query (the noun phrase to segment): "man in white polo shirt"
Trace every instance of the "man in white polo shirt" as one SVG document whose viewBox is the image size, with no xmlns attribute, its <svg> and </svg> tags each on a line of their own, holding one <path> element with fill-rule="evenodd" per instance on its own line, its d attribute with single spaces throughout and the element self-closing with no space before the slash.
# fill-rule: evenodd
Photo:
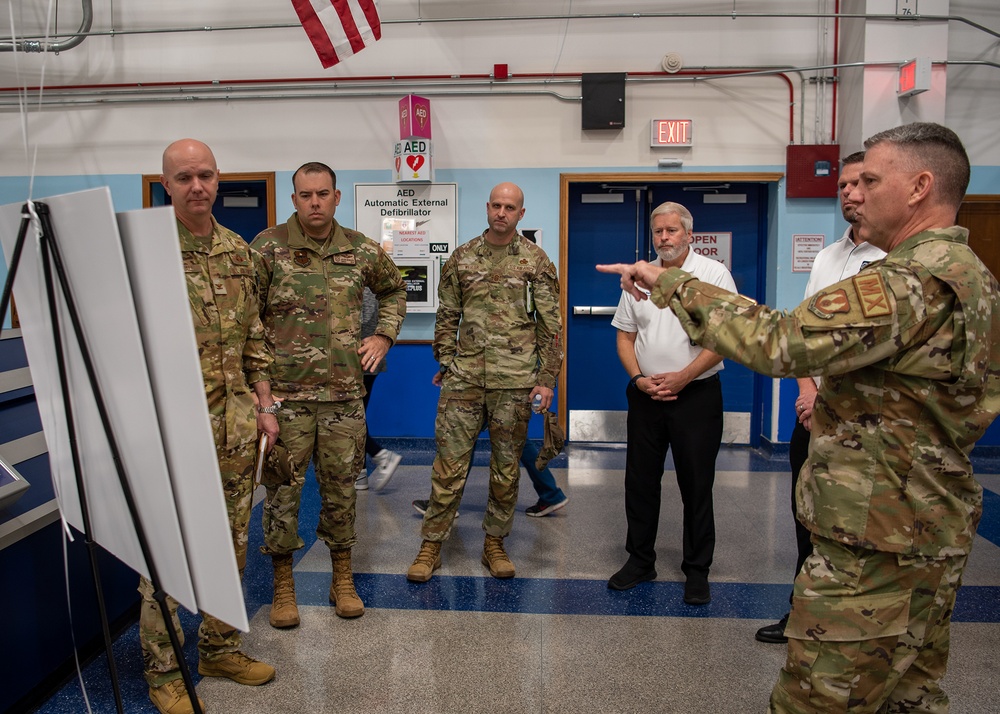
<svg viewBox="0 0 1000 714">
<path fill-rule="evenodd" d="M 625 500 L 628 562 L 608 580 L 608 588 L 625 591 L 644 581 L 655 579 L 655 545 L 660 507 L 661 483 L 667 451 L 672 448 L 675 471 L 683 505 L 683 557 L 681 568 L 686 577 L 684 601 L 695 606 L 710 602 L 708 576 L 714 552 L 715 534 L 712 490 L 714 482 L 716 458 L 723 434 L 723 409 L 721 383 L 717 373 L 723 368 L 721 357 L 692 343 L 671 311 L 658 309 L 647 301 L 638 301 L 624 291 L 612 323 L 617 329 L 617 353 L 630 379 L 626 393 L 628 401 Z M 678 267 L 705 281 L 735 293 L 735 282 L 724 265 L 690 250 L 693 226 L 692 214 L 681 204 L 669 202 L 659 205 L 651 214 L 652 241 L 662 267 Z"/>
</svg>

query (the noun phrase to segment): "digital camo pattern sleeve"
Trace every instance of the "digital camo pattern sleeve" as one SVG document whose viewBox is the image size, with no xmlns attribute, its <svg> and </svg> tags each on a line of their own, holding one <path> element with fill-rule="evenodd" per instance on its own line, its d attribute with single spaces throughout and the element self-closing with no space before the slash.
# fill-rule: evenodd
<svg viewBox="0 0 1000 714">
<path fill-rule="evenodd" d="M 534 280 L 533 291 L 536 324 L 535 333 L 539 365 L 537 381 L 538 385 L 554 389 L 563 358 L 562 327 L 559 299 L 559 284 L 554 264 L 542 253 L 538 271 Z"/>
<path fill-rule="evenodd" d="M 924 232 L 906 240 L 882 261 L 870 265 L 854 277 L 821 290 L 790 312 L 775 311 L 694 280 L 679 270 L 663 274 L 651 294 L 656 305 L 670 305 L 693 340 L 769 376 L 825 375 L 815 407 L 809 457 L 800 477 L 797 493 L 799 519 L 814 533 L 854 546 L 934 557 L 968 553 L 981 512 L 981 488 L 972 475 L 968 453 L 1000 411 L 1000 287 L 966 244 L 967 230 L 953 228 Z"/>
<path fill-rule="evenodd" d="M 664 274 L 650 297 L 659 306 L 670 306 L 695 342 L 761 373 L 778 377 L 845 373 L 907 352 L 907 363 L 919 362 L 926 376 L 951 377 L 978 383 L 988 372 L 990 357 L 987 344 L 969 345 L 963 330 L 943 329 L 959 309 L 964 316 L 961 327 L 977 325 L 980 332 L 991 327 L 989 307 L 996 299 L 995 282 L 966 244 L 955 241 L 947 230 L 925 232 L 908 240 L 887 259 L 871 264 L 853 277 L 824 288 L 790 312 L 774 310 L 700 282 L 676 269 Z M 952 342 L 957 336 L 962 356 L 956 364 Z"/>
</svg>

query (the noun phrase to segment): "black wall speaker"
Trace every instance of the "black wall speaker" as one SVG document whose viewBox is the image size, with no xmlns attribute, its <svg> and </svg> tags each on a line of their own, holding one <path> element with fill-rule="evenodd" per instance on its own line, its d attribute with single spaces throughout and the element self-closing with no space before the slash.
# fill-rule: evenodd
<svg viewBox="0 0 1000 714">
<path fill-rule="evenodd" d="M 582 78 L 582 130 L 604 129 L 622 129 L 625 124 L 625 73 L 583 73 Z"/>
</svg>

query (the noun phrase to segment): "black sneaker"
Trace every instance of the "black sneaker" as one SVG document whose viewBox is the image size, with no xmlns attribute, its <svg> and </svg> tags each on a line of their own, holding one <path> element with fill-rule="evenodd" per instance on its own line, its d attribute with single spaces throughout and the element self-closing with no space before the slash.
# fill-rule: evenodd
<svg viewBox="0 0 1000 714">
<path fill-rule="evenodd" d="M 683 601 L 690 605 L 703 605 L 707 604 L 711 601 L 710 588 L 707 576 L 698 574 L 688 576 L 685 584 Z"/>
<path fill-rule="evenodd" d="M 424 515 L 429 505 L 429 500 L 425 499 L 420 499 L 412 501 L 412 505 L 415 510 L 422 515 Z M 456 520 L 460 515 L 460 513 L 456 512 L 455 516 Z"/>
<path fill-rule="evenodd" d="M 646 569 L 626 563 L 623 567 L 610 578 L 608 582 L 608 588 L 616 590 L 627 590 L 632 588 L 642 582 L 654 580 L 657 575 L 655 569 L 651 567 Z"/>
<path fill-rule="evenodd" d="M 784 633 L 789 616 L 787 612 L 779 622 L 762 627 L 756 631 L 755 640 L 766 643 L 779 644 L 787 643 L 788 639 Z"/>
<path fill-rule="evenodd" d="M 539 500 L 535 505 L 528 507 L 525 511 L 526 515 L 532 517 L 543 517 L 548 515 L 565 507 L 569 500 L 567 496 L 561 501 L 554 504 L 546 504 Z"/>
</svg>

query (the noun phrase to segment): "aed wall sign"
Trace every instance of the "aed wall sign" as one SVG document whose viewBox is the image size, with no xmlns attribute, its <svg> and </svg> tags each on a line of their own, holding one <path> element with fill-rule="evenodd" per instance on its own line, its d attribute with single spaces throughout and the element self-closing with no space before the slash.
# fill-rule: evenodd
<svg viewBox="0 0 1000 714">
<path fill-rule="evenodd" d="M 355 228 L 377 242 L 382 240 L 388 220 L 390 231 L 417 231 L 426 236 L 426 245 L 429 255 L 447 258 L 457 245 L 457 184 L 453 183 L 407 184 L 355 184 Z"/>
<path fill-rule="evenodd" d="M 651 125 L 650 147 L 681 147 L 693 145 L 693 121 L 688 119 L 652 119 Z"/>
</svg>

